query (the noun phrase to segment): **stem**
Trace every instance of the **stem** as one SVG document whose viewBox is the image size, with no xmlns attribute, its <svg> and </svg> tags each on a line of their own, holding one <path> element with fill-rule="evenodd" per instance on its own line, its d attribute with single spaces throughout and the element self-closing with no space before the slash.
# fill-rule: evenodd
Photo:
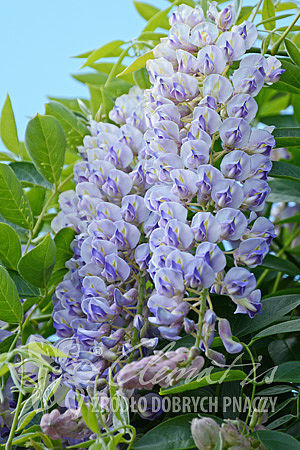
<svg viewBox="0 0 300 450">
<path fill-rule="evenodd" d="M 250 22 L 253 22 L 258 12 L 263 0 L 259 0 L 259 1 L 253 14 L 252 19 L 251 17 Z"/>
<path fill-rule="evenodd" d="M 250 417 L 251 413 L 251 406 L 253 402 L 255 396 L 256 382 L 256 365 L 251 351 L 248 345 L 244 343 L 242 343 L 242 344 L 247 351 L 250 357 L 252 363 L 253 369 L 254 381 L 252 389 L 252 392 L 250 405 L 247 416 L 245 422 L 242 432 L 243 435 L 246 429 L 247 423 Z"/>
<path fill-rule="evenodd" d="M 145 280 L 145 276 L 142 275 L 139 280 L 140 282 L 138 299 L 138 303 L 137 307 L 136 314 L 140 314 L 142 313 L 145 297 L 145 284 L 146 286 Z M 135 348 L 138 342 L 138 337 L 139 333 L 137 328 L 133 328 L 133 334 L 131 342 L 132 346 L 132 352 L 128 360 L 128 364 L 132 361 L 134 356 Z"/>
<path fill-rule="evenodd" d="M 271 54 L 273 55 L 276 54 L 277 51 L 281 43 L 293 27 L 298 20 L 300 16 L 300 10 L 297 15 L 290 25 L 287 28 L 276 43 L 273 46 L 271 50 Z"/>
</svg>

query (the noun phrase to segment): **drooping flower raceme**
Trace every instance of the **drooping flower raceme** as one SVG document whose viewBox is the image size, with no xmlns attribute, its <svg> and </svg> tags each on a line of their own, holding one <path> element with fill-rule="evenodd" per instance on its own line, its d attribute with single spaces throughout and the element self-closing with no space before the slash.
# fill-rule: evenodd
<svg viewBox="0 0 300 450">
<path fill-rule="evenodd" d="M 236 306 L 236 312 L 253 316 L 261 310 L 260 295 L 253 273 L 249 269 L 261 264 L 275 235 L 272 222 L 260 216 L 270 190 L 266 179 L 271 168 L 270 153 L 276 144 L 270 128 L 258 129 L 250 127 L 258 109 L 255 97 L 263 86 L 278 81 L 282 70 L 276 58 L 245 54 L 257 38 L 256 26 L 247 21 L 236 27 L 234 10 L 230 5 L 219 12 L 214 2 L 209 9 L 206 20 L 201 8 L 182 5 L 170 16 L 170 32 L 153 50 L 155 58 L 146 63 L 152 87 L 144 92 L 137 88 L 118 98 L 109 118 L 118 125 L 91 121 L 90 126 L 91 135 L 85 137 L 80 152 L 83 159 L 74 166 L 75 191 L 64 192 L 59 199 L 61 211 L 51 224 L 55 232 L 68 225 L 78 233 L 72 244 L 74 256 L 67 264 L 69 272 L 57 288 L 54 298 L 54 323 L 59 339 L 55 345 L 71 357 L 56 362 L 61 366 L 66 393 L 65 406 L 73 410 L 77 408 L 76 389 L 83 389 L 84 393 L 95 383 L 96 377 L 107 379 L 109 367 L 124 387 L 152 388 L 154 383 L 151 377 L 156 370 L 161 369 L 165 378 L 159 384 L 166 386 L 180 378 L 167 375 L 177 368 L 191 364 L 200 370 L 204 362 L 199 353 L 200 349 L 217 364 L 224 365 L 224 356 L 210 348 L 216 329 L 228 353 L 239 353 L 243 347 L 233 340 L 229 321 L 216 315 L 210 294 L 228 295 Z M 147 354 L 155 348 L 159 337 L 173 341 L 178 339 L 182 328 L 196 337 L 197 353 L 191 355 L 184 347 L 164 357 L 159 352 L 150 357 L 145 387 L 139 380 L 144 361 L 134 365 L 131 361 Z M 194 322 L 190 316 L 191 309 L 199 313 L 199 323 Z M 121 368 L 119 361 L 123 358 L 128 364 Z M 104 388 L 101 395 L 107 398 L 109 392 Z M 232 64 L 238 62 L 239 68 L 232 70 Z"/>
</svg>

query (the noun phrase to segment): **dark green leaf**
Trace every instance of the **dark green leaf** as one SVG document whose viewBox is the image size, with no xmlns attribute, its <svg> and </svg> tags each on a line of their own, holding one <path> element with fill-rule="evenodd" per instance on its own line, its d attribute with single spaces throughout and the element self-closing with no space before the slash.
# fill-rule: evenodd
<svg viewBox="0 0 300 450">
<path fill-rule="evenodd" d="M 291 223 L 295 223 L 300 222 L 300 213 L 294 216 L 290 217 L 278 221 L 274 222 L 279 225 L 280 224 Z"/>
<path fill-rule="evenodd" d="M 57 102 L 51 102 L 45 105 L 45 111 L 47 115 L 55 117 L 59 122 L 63 129 L 66 137 L 67 147 L 72 150 L 77 151 L 77 147 L 82 144 L 83 137 L 89 133 L 87 127 L 80 121 L 76 115 L 65 106 Z"/>
<path fill-rule="evenodd" d="M 72 98 L 56 97 L 48 96 L 49 100 L 53 101 L 58 102 L 70 109 L 71 111 L 79 113 L 82 113 L 81 109 L 80 109 L 78 101 L 82 102 L 88 109 L 89 105 L 89 101 L 87 99 L 81 98 Z"/>
<path fill-rule="evenodd" d="M 297 266 L 291 262 L 287 260 L 281 258 L 274 255 L 268 254 L 263 261 L 261 267 L 267 268 L 275 271 L 285 273 L 294 276 L 299 275 L 299 270 Z"/>
<path fill-rule="evenodd" d="M 56 255 L 55 270 L 64 269 L 65 267 L 65 263 L 73 256 L 73 252 L 70 247 L 75 235 L 75 231 L 70 228 L 62 228 L 57 234 L 54 239 L 54 241 L 56 248 Z"/>
<path fill-rule="evenodd" d="M 271 193 L 267 199 L 267 201 L 274 202 L 291 202 L 293 201 L 297 203 L 299 202 L 300 192 L 300 188 L 299 183 L 288 179 L 283 180 L 279 179 L 269 181 L 269 185 L 271 189 Z"/>
<path fill-rule="evenodd" d="M 288 114 L 277 114 L 275 115 L 269 115 L 261 117 L 260 118 L 261 121 L 267 125 L 273 125 L 282 128 L 289 127 L 291 126 L 298 127 L 298 124 L 294 117 L 294 115 Z"/>
<path fill-rule="evenodd" d="M 8 352 L 16 336 L 15 334 L 12 334 L 8 336 L 0 342 L 0 353 L 4 353 Z"/>
<path fill-rule="evenodd" d="M 259 395 L 272 395 L 281 394 L 289 392 L 293 389 L 293 387 L 289 385 L 290 386 L 282 385 L 278 385 L 276 386 L 264 389 L 260 391 L 259 390 Z"/>
<path fill-rule="evenodd" d="M 27 187 L 34 186 L 40 186 L 47 189 L 51 189 L 51 184 L 46 180 L 42 176 L 35 167 L 33 163 L 25 161 L 17 161 L 10 164 L 9 165 L 12 169 L 16 175 L 19 181 L 22 182 L 23 186 Z"/>
<path fill-rule="evenodd" d="M 275 431 L 263 430 L 259 430 L 254 434 L 263 444 L 268 450 L 300 450 L 300 443 L 294 438 L 286 433 L 279 432 Z"/>
<path fill-rule="evenodd" d="M 9 225 L 4 223 L 0 223 L 0 259 L 2 263 L 9 269 L 16 269 L 18 262 L 21 257 L 22 253 L 21 248 L 21 244 L 18 236 L 15 230 Z"/>
<path fill-rule="evenodd" d="M 273 133 L 274 136 L 276 140 L 277 148 L 282 147 L 299 146 L 300 144 L 300 127 L 296 128 L 276 128 Z"/>
<path fill-rule="evenodd" d="M 278 339 L 274 340 L 269 344 L 268 349 L 269 353 L 275 364 L 280 364 L 284 362 L 296 360 L 300 360 L 300 350 L 299 341 L 296 336 L 292 336 L 285 339 Z"/>
<path fill-rule="evenodd" d="M 51 183 L 59 184 L 58 183 L 63 167 L 66 147 L 66 139 L 63 129 L 57 119 L 51 116 L 42 116 L 38 115 L 30 120 L 26 128 L 25 141 L 26 148 L 32 159 L 38 171 Z"/>
<path fill-rule="evenodd" d="M 284 317 L 288 313 L 292 310 L 296 308 L 300 305 L 300 295 L 284 295 L 280 296 L 265 298 L 262 302 L 262 314 L 257 315 L 253 318 L 247 317 L 235 316 L 232 322 L 232 331 L 235 336 L 243 336 L 252 333 L 261 329 Z"/>
<path fill-rule="evenodd" d="M 10 277 L 7 271 L 4 267 L 0 266 L 0 320 L 10 323 L 21 323 L 23 315 L 21 302 L 20 302 L 16 286 Z"/>
<path fill-rule="evenodd" d="M 198 416 L 195 414 L 185 414 L 165 421 L 152 429 L 145 434 L 138 440 L 136 442 L 133 447 L 134 450 L 177 450 L 190 449 L 196 447 L 190 431 L 192 419 Z"/>
<path fill-rule="evenodd" d="M 0 163 L 0 213 L 4 218 L 13 223 L 27 229 L 31 229 L 33 225 L 33 218 L 29 203 L 24 193 L 21 185 L 12 169 L 7 165 Z"/>
<path fill-rule="evenodd" d="M 284 178 L 295 179 L 299 181 L 300 181 L 300 167 L 280 161 L 274 161 L 272 165 L 272 168 L 269 174 L 269 175 L 273 177 Z"/>
<path fill-rule="evenodd" d="M 19 262 L 18 268 L 20 273 L 24 279 L 35 286 L 40 287 L 46 287 L 55 263 L 55 256 L 56 252 L 55 245 L 49 234 L 43 239 L 43 241 L 30 251 L 23 256 Z"/>
<path fill-rule="evenodd" d="M 294 319 L 296 320 L 291 320 L 280 323 L 267 328 L 263 330 L 254 336 L 255 338 L 259 338 L 276 334 L 294 332 L 300 331 L 300 319 Z"/>
<path fill-rule="evenodd" d="M 189 383 L 183 384 L 173 387 L 161 390 L 159 393 L 163 395 L 184 392 L 197 389 L 201 387 L 206 386 L 212 385 L 218 383 L 222 383 L 230 381 L 240 380 L 244 380 L 247 376 L 243 371 L 237 370 L 226 370 L 224 371 L 220 371 L 212 373 L 201 378 L 201 371 L 199 374 L 198 379 Z"/>
<path fill-rule="evenodd" d="M 121 54 L 121 50 L 120 48 L 125 42 L 121 40 L 116 40 L 106 44 L 90 53 L 86 61 L 83 65 L 82 67 L 88 66 L 90 64 L 100 59 L 108 56 L 112 56 L 111 52 L 117 50 L 117 54 Z"/>
<path fill-rule="evenodd" d="M 32 298 L 37 297 L 40 293 L 39 289 L 26 281 L 17 273 L 19 272 L 8 270 L 9 274 L 15 284 L 20 298 Z"/>
<path fill-rule="evenodd" d="M 35 217 L 39 216 L 41 212 L 44 205 L 46 195 L 46 191 L 43 187 L 37 186 L 33 187 L 32 187 L 26 191 L 26 195 L 29 201 L 32 212 L 34 216 Z M 44 215 L 44 221 L 46 220 L 47 216 L 48 215 Z M 43 222 L 42 220 L 41 226 L 43 226 Z"/>
<path fill-rule="evenodd" d="M 20 154 L 19 142 L 17 133 L 17 129 L 13 111 L 10 98 L 8 93 L 2 110 L 0 121 L 0 132 L 2 141 L 9 150 L 18 155 Z"/>
<path fill-rule="evenodd" d="M 298 48 L 290 39 L 286 38 L 284 40 L 286 49 L 290 57 L 294 62 L 296 65 L 300 66 L 300 52 Z"/>
</svg>

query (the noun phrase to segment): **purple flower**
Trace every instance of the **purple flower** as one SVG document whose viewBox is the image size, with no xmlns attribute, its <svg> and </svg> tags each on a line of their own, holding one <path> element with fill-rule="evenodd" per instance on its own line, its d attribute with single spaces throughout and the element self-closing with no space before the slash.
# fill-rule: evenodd
<svg viewBox="0 0 300 450">
<path fill-rule="evenodd" d="M 230 29 L 233 24 L 234 24 L 236 16 L 236 13 L 232 5 L 229 5 L 219 12 L 218 13 L 217 6 L 217 2 L 213 1 L 209 7 L 207 14 L 208 18 L 214 21 L 217 25 L 219 29 L 223 31 L 226 30 Z"/>
<path fill-rule="evenodd" d="M 241 211 L 231 208 L 223 208 L 217 212 L 216 217 L 217 221 L 221 224 L 221 239 L 230 240 L 237 240 L 241 238 L 245 231 L 247 227 L 247 219 Z"/>
<path fill-rule="evenodd" d="M 196 174 L 190 170 L 186 169 L 174 169 L 171 173 L 171 178 L 173 182 L 173 186 L 172 187 L 171 192 L 178 196 L 181 200 L 182 199 L 188 200 L 193 198 L 197 191 L 197 187 L 196 183 L 198 178 Z"/>
<path fill-rule="evenodd" d="M 195 170 L 203 164 L 207 164 L 209 160 L 210 150 L 209 146 L 202 140 L 189 140 L 182 144 L 180 155 L 182 159 L 185 166 L 190 169 Z"/>
<path fill-rule="evenodd" d="M 132 187 L 132 181 L 129 175 L 117 169 L 112 169 L 109 173 L 107 179 L 102 188 L 105 193 L 110 197 L 115 198 L 120 198 L 129 193 Z"/>
<path fill-rule="evenodd" d="M 198 73 L 199 71 L 200 65 L 198 59 L 190 53 L 186 51 L 178 49 L 177 51 L 176 49 L 176 53 L 178 64 L 178 70 L 183 73 L 192 74 Z"/>
<path fill-rule="evenodd" d="M 195 237 L 195 240 L 199 242 L 206 240 L 210 242 L 218 242 L 220 235 L 221 228 L 220 230 L 220 225 L 215 216 L 208 212 L 198 212 L 193 216 L 191 224 L 191 229 Z"/>
<path fill-rule="evenodd" d="M 225 180 L 218 181 L 213 187 L 211 196 L 215 203 L 218 209 L 226 207 L 237 208 L 242 204 L 244 197 L 244 193 L 242 188 L 235 180 L 223 179 Z"/>
<path fill-rule="evenodd" d="M 199 289 L 206 288 L 210 287 L 213 283 L 215 279 L 215 275 L 214 271 L 208 263 L 201 257 L 196 256 L 187 266 L 185 275 L 185 279 L 189 286 L 194 289 Z"/>
<path fill-rule="evenodd" d="M 234 87 L 235 93 L 242 94 L 248 94 L 254 97 L 259 93 L 264 84 L 264 78 L 260 71 L 255 68 L 251 66 L 246 66 L 236 70 L 233 75 L 232 81 Z"/>
<path fill-rule="evenodd" d="M 232 178 L 238 181 L 242 181 L 249 177 L 250 169 L 250 158 L 245 152 L 238 150 L 234 150 L 224 156 L 220 166 L 221 171 L 226 178 Z"/>
<path fill-rule="evenodd" d="M 244 40 L 244 42 L 246 50 L 249 50 L 255 42 L 258 34 L 257 31 L 255 24 L 249 21 L 244 21 L 246 22 L 242 22 L 240 25 L 232 27 L 232 31 L 237 32 L 239 33 Z"/>
<path fill-rule="evenodd" d="M 181 249 L 185 250 L 190 248 L 193 242 L 194 238 L 193 232 L 190 227 L 186 224 L 176 219 L 171 219 L 167 224 L 165 230 L 165 241 L 171 246 Z"/>
<path fill-rule="evenodd" d="M 204 14 L 202 8 L 198 5 L 194 8 L 184 4 L 181 4 L 171 15 L 169 21 L 170 25 L 172 26 L 176 23 L 184 23 L 191 27 L 192 28 L 198 24 L 204 21 Z"/>
<path fill-rule="evenodd" d="M 174 73 L 173 65 L 169 61 L 162 57 L 155 59 L 151 59 L 147 61 L 146 66 L 149 76 L 150 82 L 154 84 L 159 77 L 169 77 L 173 75 Z"/>
<path fill-rule="evenodd" d="M 149 264 L 150 258 L 150 251 L 149 244 L 145 243 L 137 246 L 135 250 L 135 260 L 136 262 L 139 266 L 141 270 L 143 270 L 147 269 Z"/>
<path fill-rule="evenodd" d="M 126 222 L 122 220 L 115 222 L 115 232 L 111 239 L 113 243 L 115 243 L 119 249 L 126 249 L 130 248 L 132 249 L 136 247 L 139 241 L 141 233 L 135 225 Z"/>
<path fill-rule="evenodd" d="M 167 268 L 171 268 L 175 270 L 177 270 L 183 274 L 185 273 L 188 263 L 193 260 L 193 255 L 190 253 L 182 251 L 175 249 L 169 253 L 165 261 L 165 265 Z"/>
<path fill-rule="evenodd" d="M 105 257 L 105 264 L 104 268 L 102 272 L 102 276 L 109 282 L 113 282 L 121 280 L 122 281 L 126 281 L 130 274 L 131 269 L 129 265 L 121 258 L 114 254 L 112 254 Z"/>
<path fill-rule="evenodd" d="M 223 270 L 225 268 L 226 264 L 226 258 L 224 254 L 218 246 L 219 245 L 208 242 L 202 242 L 197 248 L 196 252 L 196 256 L 198 256 L 204 259 L 212 268 L 215 272 L 219 272 Z"/>
<path fill-rule="evenodd" d="M 222 123 L 220 130 L 220 137 L 222 141 L 224 146 L 230 148 L 242 148 L 249 140 L 250 135 L 251 131 L 249 124 L 245 120 L 241 118 L 228 118 Z"/>
<path fill-rule="evenodd" d="M 235 309 L 235 314 L 239 313 L 242 314 L 248 314 L 250 318 L 253 318 L 256 314 L 260 312 L 262 306 L 261 301 L 261 291 L 258 289 L 253 291 L 245 297 L 241 298 L 232 297 L 232 299 L 237 306 L 236 311 Z"/>
<path fill-rule="evenodd" d="M 86 314 L 89 321 L 92 322 L 102 322 L 111 319 L 115 316 L 115 310 L 111 309 L 109 303 L 105 298 L 101 297 L 95 297 L 91 298 L 87 297 L 82 302 L 82 311 Z"/>
<path fill-rule="evenodd" d="M 281 74 L 285 72 L 285 70 L 281 68 L 281 63 L 278 59 L 273 56 L 269 56 L 266 60 L 266 67 L 265 71 L 266 73 L 265 82 L 268 84 L 272 84 L 278 81 L 279 81 Z"/>
<path fill-rule="evenodd" d="M 193 117 L 194 121 L 192 122 L 192 126 L 191 131 L 193 134 L 193 123 L 196 122 L 199 127 L 204 131 L 210 135 L 211 135 L 218 131 L 222 123 L 221 119 L 218 113 L 214 110 L 206 106 L 202 106 L 194 108 Z"/>
<path fill-rule="evenodd" d="M 256 101 L 248 94 L 237 94 L 232 97 L 227 104 L 226 108 L 229 117 L 242 118 L 249 122 L 253 120 L 256 115 L 258 108 Z"/>
<path fill-rule="evenodd" d="M 176 202 L 165 202 L 160 205 L 159 209 L 159 213 L 161 217 L 159 221 L 159 226 L 161 227 L 165 227 L 168 221 L 172 219 L 176 219 L 184 223 L 186 222 L 188 210 L 181 204 Z"/>
<path fill-rule="evenodd" d="M 167 297 L 171 297 L 183 294 L 185 290 L 183 282 L 183 278 L 181 272 L 168 268 L 162 268 L 157 271 L 155 275 L 154 280 L 155 287 L 158 293 L 159 294 Z"/>
<path fill-rule="evenodd" d="M 205 78 L 203 85 L 203 96 L 211 96 L 215 98 L 217 102 L 222 104 L 226 102 L 232 94 L 233 88 L 231 82 L 226 78 L 218 74 L 212 74 Z"/>
<path fill-rule="evenodd" d="M 243 206 L 253 211 L 261 211 L 264 207 L 265 201 L 271 190 L 266 181 L 255 179 L 249 179 L 245 181 L 243 188 L 244 193 Z"/>
<path fill-rule="evenodd" d="M 121 208 L 121 212 L 124 220 L 131 223 L 141 223 L 145 221 L 149 216 L 150 212 L 146 207 L 143 197 L 136 195 L 128 195 L 122 198 Z M 120 220 L 119 218 L 115 220 Z"/>
<path fill-rule="evenodd" d="M 249 154 L 261 154 L 269 156 L 272 149 L 276 146 L 276 142 L 274 138 L 270 132 L 266 129 L 253 129 L 247 143 L 243 143 L 244 148 L 242 149 Z"/>
<path fill-rule="evenodd" d="M 206 22 L 203 22 L 194 27 L 191 32 L 191 41 L 196 47 L 201 48 L 214 43 L 217 38 L 219 33 L 217 28 L 214 24 Z"/>
<path fill-rule="evenodd" d="M 239 60 L 246 51 L 245 44 L 244 40 L 238 32 L 230 31 L 232 32 L 226 31 L 228 32 L 221 33 L 217 41 L 216 45 L 221 48 L 228 62 L 231 63 L 234 61 Z"/>
<path fill-rule="evenodd" d="M 274 231 L 274 226 L 272 222 L 268 219 L 264 217 L 259 217 L 254 223 L 251 229 L 247 229 L 243 235 L 242 239 L 245 240 L 245 239 L 254 238 L 264 238 L 266 241 L 268 245 L 270 245 L 272 240 L 276 237 L 276 235 Z"/>
<path fill-rule="evenodd" d="M 272 163 L 268 157 L 264 155 L 260 154 L 256 154 L 251 156 L 250 161 L 250 173 L 249 178 L 251 177 L 252 178 L 261 179 L 266 181 L 268 177 L 268 173 L 269 173 L 272 167 Z"/>
<path fill-rule="evenodd" d="M 181 23 L 175 23 L 169 31 L 168 43 L 171 48 L 178 49 L 182 49 L 187 51 L 194 52 L 197 50 L 197 44 L 193 38 L 190 34 L 191 29 L 187 24 Z"/>
<path fill-rule="evenodd" d="M 212 189 L 215 184 L 219 181 L 224 179 L 222 173 L 216 168 L 208 164 L 209 165 L 203 165 L 199 167 L 198 172 L 198 180 L 197 184 L 198 190 L 198 195 L 197 195 L 199 203 L 206 203 L 210 198 Z"/>
<path fill-rule="evenodd" d="M 234 259 L 236 263 L 244 264 L 251 267 L 255 267 L 261 264 L 269 249 L 268 245 L 265 239 L 261 238 L 251 238 L 241 242 L 238 248 L 234 252 Z"/>
<path fill-rule="evenodd" d="M 256 285 L 256 281 L 254 275 L 246 269 L 238 267 L 235 267 L 230 269 L 224 277 L 222 289 L 221 294 L 227 294 L 235 298 L 240 299 L 246 297 L 255 289 Z"/>
<path fill-rule="evenodd" d="M 226 64 L 226 60 L 223 53 L 221 49 L 215 45 L 208 45 L 199 50 L 197 58 L 198 62 L 198 66 L 201 73 L 207 76 L 214 73 L 221 74 L 225 68 Z"/>
<path fill-rule="evenodd" d="M 228 320 L 226 319 L 219 319 L 218 322 L 218 331 L 223 343 L 225 347 L 228 352 L 229 353 L 233 354 L 241 352 L 243 348 L 243 345 L 239 343 L 234 341 L 232 338 L 232 334 L 230 324 Z"/>
</svg>

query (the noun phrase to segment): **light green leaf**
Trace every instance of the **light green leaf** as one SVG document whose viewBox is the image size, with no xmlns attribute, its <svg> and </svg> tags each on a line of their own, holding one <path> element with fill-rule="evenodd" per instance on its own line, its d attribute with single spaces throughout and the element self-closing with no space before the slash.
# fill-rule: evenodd
<svg viewBox="0 0 300 450">
<path fill-rule="evenodd" d="M 114 57 L 117 49 L 117 57 L 122 52 L 120 48 L 125 42 L 121 40 L 115 40 L 91 52 L 82 67 L 88 66 L 90 64 L 100 59 L 108 56 L 112 56 L 112 51 L 114 51 Z"/>
<path fill-rule="evenodd" d="M 147 21 L 148 21 L 156 14 L 160 12 L 160 9 L 159 9 L 154 6 L 144 2 L 134 1 L 134 4 L 136 9 L 141 16 Z M 160 27 L 165 29 L 169 29 L 170 27 L 167 17 L 165 17 L 162 21 Z"/>
<path fill-rule="evenodd" d="M 27 229 L 31 229 L 33 225 L 33 218 L 29 203 L 23 191 L 22 187 L 13 170 L 8 165 L 0 163 L 0 214 L 10 222 Z"/>
<path fill-rule="evenodd" d="M 19 141 L 18 137 L 16 124 L 11 102 L 9 95 L 7 95 L 2 111 L 0 121 L 0 130 L 1 138 L 4 144 L 9 150 L 18 155 L 20 154 Z"/>
<path fill-rule="evenodd" d="M 263 21 L 264 21 L 275 16 L 275 8 L 272 0 L 264 0 L 262 10 L 262 17 Z M 272 30 L 275 28 L 276 24 L 275 20 L 272 20 L 272 22 L 268 22 L 264 23 L 264 28 L 267 30 Z"/>
<path fill-rule="evenodd" d="M 21 248 L 21 244 L 18 236 L 15 230 L 9 225 L 4 223 L 0 223 L 0 259 L 2 263 L 9 269 L 16 269 L 17 265 L 22 253 Z"/>
<path fill-rule="evenodd" d="M 294 62 L 296 65 L 300 66 L 300 52 L 298 48 L 290 39 L 286 38 L 284 40 L 286 49 L 290 57 Z"/>
<path fill-rule="evenodd" d="M 77 147 L 82 144 L 83 137 L 90 134 L 86 126 L 79 119 L 74 113 L 65 106 L 59 103 L 54 101 L 46 104 L 45 108 L 45 112 L 47 115 L 55 117 L 58 120 L 64 131 L 66 138 L 67 147 L 73 151 L 77 151 Z"/>
<path fill-rule="evenodd" d="M 79 405 L 83 419 L 88 428 L 95 434 L 99 434 L 99 426 L 96 414 L 92 411 L 93 406 L 92 404 L 86 405 L 82 397 L 78 394 L 78 399 Z"/>
<path fill-rule="evenodd" d="M 294 14 L 283 14 L 281 15 L 275 15 L 264 20 L 263 20 L 257 24 L 257 27 L 263 24 L 269 23 L 271 22 L 275 22 L 273 21 L 278 20 L 286 18 L 291 16 Z M 271 30 L 273 31 L 274 30 L 274 26 Z"/>
<path fill-rule="evenodd" d="M 122 72 L 118 74 L 118 78 L 138 70 L 146 66 L 146 62 L 150 59 L 153 59 L 154 57 L 152 49 L 151 51 L 145 53 L 139 57 Z"/>
<path fill-rule="evenodd" d="M 22 307 L 15 284 L 10 277 L 7 271 L 4 267 L 0 266 L 0 320 L 10 323 L 21 323 L 23 315 L 22 311 Z"/>
<path fill-rule="evenodd" d="M 258 333 L 254 338 L 256 339 L 259 338 L 276 334 L 283 333 L 296 332 L 300 331 L 300 319 L 294 319 L 296 320 L 291 320 L 280 323 L 267 328 Z"/>
<path fill-rule="evenodd" d="M 109 117 L 109 112 L 113 109 L 114 105 L 114 101 L 112 97 L 109 94 L 109 90 L 103 86 L 100 87 L 101 98 L 101 102 L 99 110 L 97 112 L 95 119 L 100 122 L 101 121 L 106 121 Z"/>
<path fill-rule="evenodd" d="M 56 251 L 55 245 L 49 234 L 43 239 L 43 241 L 30 251 L 23 256 L 19 262 L 18 267 L 20 273 L 24 279 L 35 286 L 40 287 L 46 287 L 55 263 L 55 259 Z"/>
<path fill-rule="evenodd" d="M 300 444 L 295 438 L 288 434 L 276 431 L 264 430 L 258 430 L 254 435 L 254 437 L 257 437 L 268 450 L 300 450 Z"/>
<path fill-rule="evenodd" d="M 65 263 L 73 256 L 73 252 L 70 247 L 71 244 L 75 236 L 75 231 L 70 228 L 63 228 L 55 235 L 54 241 L 56 248 L 56 255 L 55 270 L 64 269 L 65 267 Z"/>
<path fill-rule="evenodd" d="M 283 11 L 291 9 L 298 9 L 298 5 L 296 3 L 287 1 L 288 2 L 281 2 L 276 5 L 276 10 L 279 11 Z"/>
<path fill-rule="evenodd" d="M 191 434 L 191 420 L 199 416 L 196 414 L 184 414 L 165 421 L 153 428 L 136 441 L 133 447 L 133 450 L 178 450 L 195 448 L 195 444 Z"/>
<path fill-rule="evenodd" d="M 57 119 L 51 116 L 42 116 L 38 115 L 29 121 L 26 129 L 25 140 L 25 146 L 33 161 L 38 171 L 43 175 L 45 179 L 52 183 L 58 184 L 64 162 L 66 146 L 66 139 L 63 129 Z"/>
<path fill-rule="evenodd" d="M 29 351 L 27 352 L 37 353 L 42 356 L 52 357 L 63 358 L 68 358 L 68 355 L 63 352 L 59 349 L 55 347 L 49 342 L 42 342 L 32 341 L 34 342 L 30 342 L 23 347 L 25 349 Z"/>
<path fill-rule="evenodd" d="M 141 68 L 133 73 L 133 76 L 136 84 L 142 89 L 149 89 L 151 85 L 149 80 L 149 76 L 147 71 L 145 68 Z"/>
<path fill-rule="evenodd" d="M 90 86 L 97 87 L 104 86 L 108 77 L 107 73 L 96 72 L 90 73 L 72 75 L 73 78 L 80 82 L 85 84 L 89 87 Z M 110 81 L 108 88 L 107 88 L 113 98 L 115 98 L 123 94 L 128 92 L 133 85 L 127 81 L 119 79 L 113 77 Z"/>
<path fill-rule="evenodd" d="M 0 152 L 0 161 L 15 161 L 15 155 L 14 157 L 13 153 L 6 151 L 2 151 L 4 152 Z"/>
<path fill-rule="evenodd" d="M 171 6 L 164 10 L 159 10 L 156 14 L 152 16 L 143 30 L 143 32 L 150 31 L 155 31 L 156 28 L 160 27 L 164 24 L 169 12 L 170 12 L 173 7 L 173 6 L 177 5 L 182 2 L 181 0 L 177 0 L 173 2 Z"/>
<path fill-rule="evenodd" d="M 200 378 L 201 372 L 200 372 L 197 380 L 188 383 L 173 387 L 165 389 L 161 389 L 160 392 L 161 395 L 165 395 L 179 393 L 197 389 L 201 387 L 206 386 L 212 385 L 218 383 L 222 383 L 230 381 L 244 380 L 247 376 L 243 371 L 239 370 L 228 370 L 215 372 Z"/>
<path fill-rule="evenodd" d="M 48 181 L 44 179 L 42 175 L 38 172 L 33 163 L 25 161 L 17 161 L 10 164 L 9 165 L 12 169 L 16 175 L 18 179 L 22 183 L 24 187 L 39 186 L 47 189 L 51 189 L 51 185 Z"/>
<path fill-rule="evenodd" d="M 259 330 L 281 319 L 291 311 L 300 305 L 300 294 L 292 294 L 290 295 L 285 295 L 266 298 L 262 300 L 262 314 L 257 315 L 253 318 L 247 317 L 235 316 L 232 321 L 232 331 L 235 336 L 243 336 Z"/>
</svg>

